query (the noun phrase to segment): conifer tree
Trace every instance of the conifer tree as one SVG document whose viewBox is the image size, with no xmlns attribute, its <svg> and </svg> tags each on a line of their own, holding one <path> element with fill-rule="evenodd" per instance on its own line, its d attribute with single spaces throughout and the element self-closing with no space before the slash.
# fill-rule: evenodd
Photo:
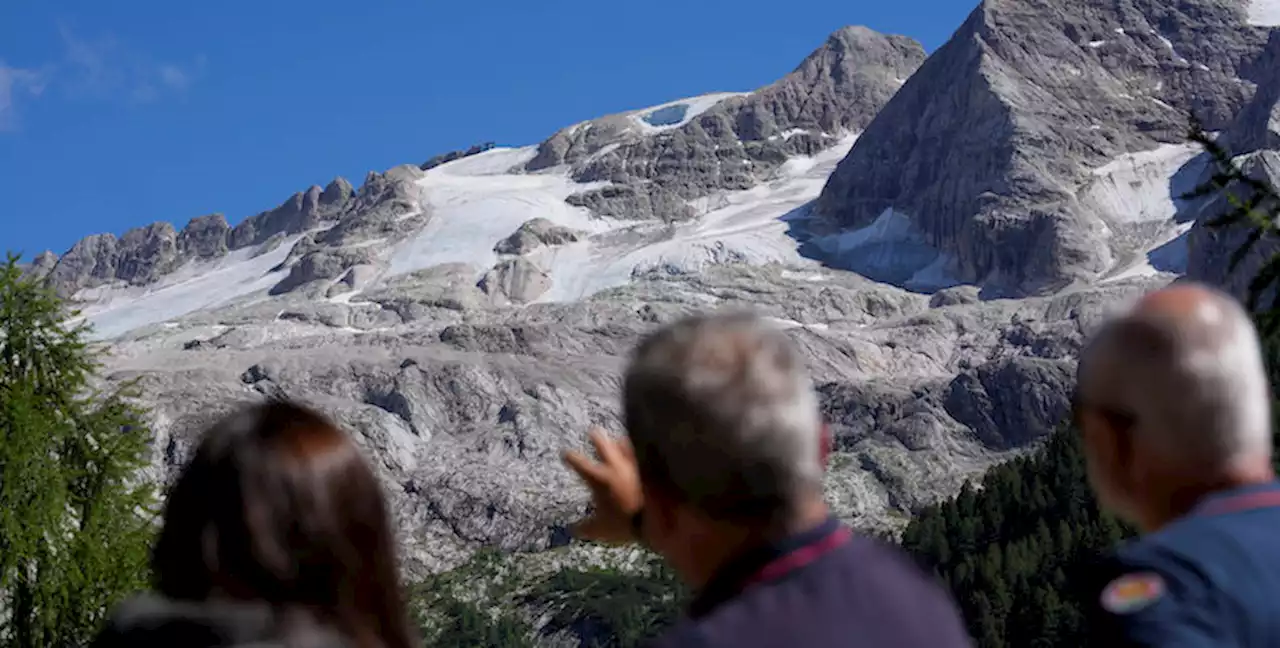
<svg viewBox="0 0 1280 648">
<path fill-rule="evenodd" d="M 111 607 L 125 595 L 146 585 L 148 552 L 155 514 L 152 488 L 138 477 L 145 463 L 149 434 L 127 388 L 102 390 L 95 383 L 99 352 L 90 345 L 87 326 L 66 323 L 75 317 L 44 282 L 25 275 L 13 255 L 0 270 L 0 647 L 34 648 L 84 645 L 97 630 Z"/>
</svg>

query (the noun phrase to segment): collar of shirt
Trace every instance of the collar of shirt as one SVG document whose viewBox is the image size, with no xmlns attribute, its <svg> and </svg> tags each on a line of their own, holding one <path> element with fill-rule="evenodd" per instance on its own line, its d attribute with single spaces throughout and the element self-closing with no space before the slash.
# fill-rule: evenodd
<svg viewBox="0 0 1280 648">
<path fill-rule="evenodd" d="M 724 603 L 733 598 L 750 585 L 753 578 L 772 563 L 798 551 L 822 542 L 842 530 L 841 522 L 830 516 L 826 521 L 811 529 L 774 543 L 748 550 L 722 566 L 695 597 L 689 609 L 689 616 L 695 619 L 706 615 Z"/>
<path fill-rule="evenodd" d="M 1258 508 L 1267 508 L 1280 506 L 1280 481 L 1273 480 L 1269 482 L 1247 486 L 1211 494 L 1203 499 L 1192 511 L 1192 515 L 1215 515 L 1225 513 Z"/>
</svg>

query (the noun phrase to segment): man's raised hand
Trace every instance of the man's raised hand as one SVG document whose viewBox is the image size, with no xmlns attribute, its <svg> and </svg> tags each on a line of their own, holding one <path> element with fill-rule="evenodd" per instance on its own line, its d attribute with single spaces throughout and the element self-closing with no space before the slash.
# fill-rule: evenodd
<svg viewBox="0 0 1280 648">
<path fill-rule="evenodd" d="M 563 460 L 583 481 L 591 491 L 594 510 L 590 516 L 573 526 L 573 534 L 580 538 L 604 543 L 619 544 L 635 541 L 632 526 L 632 518 L 643 506 L 643 496 L 633 449 L 625 439 L 614 439 L 597 426 L 588 433 L 600 461 L 594 460 L 580 452 L 571 450 L 564 452 Z"/>
</svg>

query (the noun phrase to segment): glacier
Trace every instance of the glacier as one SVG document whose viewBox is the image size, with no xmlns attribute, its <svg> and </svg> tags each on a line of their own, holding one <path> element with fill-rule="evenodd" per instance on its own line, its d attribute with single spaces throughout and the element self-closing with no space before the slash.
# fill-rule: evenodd
<svg viewBox="0 0 1280 648">
<path fill-rule="evenodd" d="M 421 212 L 425 222 L 417 231 L 398 239 L 369 241 L 387 261 L 381 273 L 359 289 L 328 298 L 342 304 L 392 279 L 445 264 L 466 264 L 476 281 L 502 260 L 494 245 L 537 217 L 580 233 L 579 241 L 535 249 L 525 257 L 550 278 L 550 286 L 534 303 L 579 301 L 651 273 L 674 275 L 697 273 L 717 264 L 780 264 L 796 271 L 816 273 L 824 264 L 922 293 L 961 284 L 953 272 L 954 258 L 929 244 L 908 215 L 890 208 L 866 227 L 806 241 L 798 239 L 794 230 L 808 219 L 808 205 L 817 197 L 836 164 L 847 155 L 859 137 L 855 132 L 812 157 L 793 157 L 779 167 L 770 179 L 748 190 L 721 193 L 690 202 L 700 216 L 688 222 L 626 221 L 600 217 L 566 202 L 569 195 L 608 184 L 575 182 L 564 167 L 529 173 L 522 168 L 536 153 L 536 146 L 496 148 L 432 168 L 416 182 L 421 190 Z M 76 296 L 85 303 L 82 316 L 94 326 L 96 337 L 108 338 L 238 300 L 265 299 L 267 290 L 288 273 L 278 269 L 299 236 L 266 251 L 240 249 L 212 264 L 189 264 L 147 288 L 106 286 L 84 291 Z M 1178 180 L 1196 160 L 1197 151 L 1186 145 L 1167 145 L 1148 151 L 1124 155 L 1092 171 L 1094 180 L 1080 196 L 1116 227 L 1146 223 L 1159 225 L 1162 232 L 1106 275 L 1112 281 L 1162 272 L 1185 263 L 1185 251 L 1177 252 L 1186 227 L 1176 226 Z M 684 106 L 681 120 L 734 94 L 717 94 L 665 104 L 633 113 L 637 118 L 671 106 Z"/>
</svg>

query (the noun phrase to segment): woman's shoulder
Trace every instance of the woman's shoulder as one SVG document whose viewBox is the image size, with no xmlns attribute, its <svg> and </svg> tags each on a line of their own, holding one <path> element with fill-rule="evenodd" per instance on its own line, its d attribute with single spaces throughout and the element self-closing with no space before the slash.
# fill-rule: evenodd
<svg viewBox="0 0 1280 648">
<path fill-rule="evenodd" d="M 348 641 L 316 622 L 292 620 L 286 624 L 270 606 L 261 603 L 237 602 L 177 601 L 152 594 L 142 594 L 126 600 L 117 607 L 91 648 L 144 648 L 166 646 L 187 646 L 209 648 L 350 648 Z"/>
</svg>

